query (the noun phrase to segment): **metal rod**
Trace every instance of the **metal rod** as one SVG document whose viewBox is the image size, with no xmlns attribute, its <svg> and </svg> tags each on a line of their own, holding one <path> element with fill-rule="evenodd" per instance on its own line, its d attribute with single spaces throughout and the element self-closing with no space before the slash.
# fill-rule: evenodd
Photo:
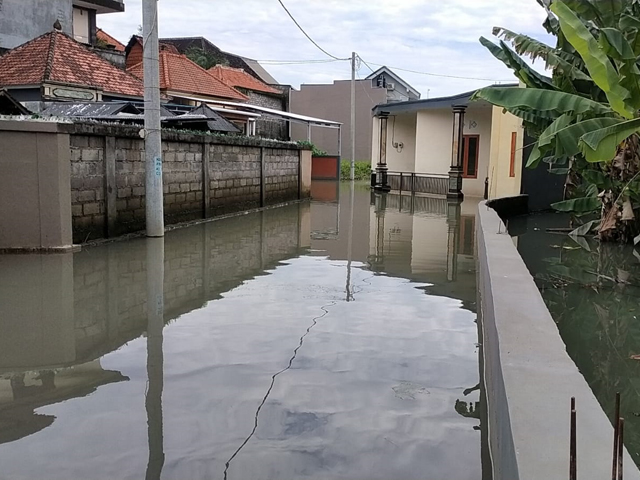
<svg viewBox="0 0 640 480">
<path fill-rule="evenodd" d="M 570 438 L 570 465 L 569 480 L 577 480 L 577 439 L 576 418 L 575 397 L 571 397 L 571 415 Z"/>
<path fill-rule="evenodd" d="M 356 61 L 356 53 L 352 51 L 351 65 L 352 69 L 351 74 L 351 100 L 350 125 L 351 147 L 350 180 L 353 181 L 355 174 L 355 148 L 356 138 L 355 140 L 356 132 L 356 110 L 355 89 Z"/>
<path fill-rule="evenodd" d="M 615 401 L 615 412 L 613 421 L 614 427 L 613 451 L 612 472 L 612 480 L 616 480 L 617 476 L 618 458 L 618 442 L 619 430 L 620 408 L 620 393 L 617 391 Z"/>
<path fill-rule="evenodd" d="M 624 418 L 621 417 L 619 420 L 618 433 L 619 434 L 618 439 L 618 454 L 617 477 L 618 480 L 623 480 L 623 459 L 624 445 L 623 441 L 624 425 Z"/>
<path fill-rule="evenodd" d="M 143 52 L 145 120 L 145 165 L 146 233 L 147 237 L 164 237 L 162 158 L 160 106 L 159 53 L 157 0 L 143 0 Z"/>
</svg>

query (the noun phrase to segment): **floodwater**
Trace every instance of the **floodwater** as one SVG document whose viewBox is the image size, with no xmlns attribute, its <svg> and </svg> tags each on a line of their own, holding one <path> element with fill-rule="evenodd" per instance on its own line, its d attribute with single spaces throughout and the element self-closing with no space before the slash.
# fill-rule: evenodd
<svg viewBox="0 0 640 480">
<path fill-rule="evenodd" d="M 357 186 L 352 198 L 348 185 L 314 184 L 316 200 L 175 230 L 162 239 L 136 239 L 87 248 L 76 254 L 41 256 L 0 256 L 0 479 L 239 479 L 482 479 L 478 347 L 475 307 L 474 216 L 476 202 L 470 200 L 456 206 L 441 199 L 392 195 L 372 196 L 366 186 Z"/>
<path fill-rule="evenodd" d="M 549 233 L 548 229 L 567 227 L 569 222 L 565 215 L 550 213 L 512 219 L 510 223 L 510 234 L 516 235 L 518 248 L 537 284 L 567 347 L 567 351 L 585 378 L 609 418 L 613 420 L 615 413 L 615 392 L 621 392 L 621 415 L 625 418 L 624 443 L 636 464 L 640 466 L 640 299 L 640 254 L 632 246 L 605 243 L 579 238 L 575 241 L 565 234 Z"/>
</svg>

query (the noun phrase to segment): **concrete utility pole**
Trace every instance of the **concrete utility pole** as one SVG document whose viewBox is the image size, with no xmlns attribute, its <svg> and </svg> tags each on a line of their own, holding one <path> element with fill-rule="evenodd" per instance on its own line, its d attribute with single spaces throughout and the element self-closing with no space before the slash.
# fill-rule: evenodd
<svg viewBox="0 0 640 480">
<path fill-rule="evenodd" d="M 162 162 L 160 103 L 159 72 L 159 52 L 157 0 L 143 0 L 143 67 L 144 71 L 145 137 L 146 195 L 146 236 L 151 237 L 164 237 L 163 198 Z"/>
<path fill-rule="evenodd" d="M 356 53 L 352 52 L 351 64 L 352 68 L 351 83 L 351 123 L 350 127 L 351 143 L 351 155 L 350 176 L 350 180 L 353 181 L 355 174 L 355 145 L 356 125 L 355 90 L 356 61 Z"/>
</svg>

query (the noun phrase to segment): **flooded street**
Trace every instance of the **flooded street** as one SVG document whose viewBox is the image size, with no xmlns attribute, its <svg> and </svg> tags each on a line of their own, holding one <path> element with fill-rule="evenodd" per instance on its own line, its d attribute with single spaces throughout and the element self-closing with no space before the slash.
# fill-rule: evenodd
<svg viewBox="0 0 640 480">
<path fill-rule="evenodd" d="M 443 199 L 394 195 L 372 196 L 366 185 L 356 185 L 353 206 L 348 185 L 327 182 L 313 185 L 315 200 L 170 231 L 163 240 L 139 238 L 85 249 L 77 254 L 42 256 L 0 256 L 0 479 L 294 479 L 481 479 L 478 342 L 475 308 L 474 217 L 477 199 L 453 207 Z"/>
</svg>

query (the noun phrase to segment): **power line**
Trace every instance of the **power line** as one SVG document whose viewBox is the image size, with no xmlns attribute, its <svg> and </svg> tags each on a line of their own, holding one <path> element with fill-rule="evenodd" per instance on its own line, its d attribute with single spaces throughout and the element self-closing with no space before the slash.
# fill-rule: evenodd
<svg viewBox="0 0 640 480">
<path fill-rule="evenodd" d="M 361 62 L 365 64 L 367 67 L 368 68 L 370 69 L 373 74 L 375 71 L 366 61 L 359 56 L 358 57 L 360 58 Z"/>
<path fill-rule="evenodd" d="M 340 59 L 338 60 L 332 59 L 312 60 L 314 59 L 304 60 L 280 60 L 272 59 L 270 60 L 254 60 L 260 63 L 268 64 L 272 65 L 307 64 L 317 64 L 334 63 L 340 61 L 345 61 L 349 59 Z"/>
<path fill-rule="evenodd" d="M 470 77 L 462 76 L 458 76 L 417 71 L 403 68 L 379 64 L 373 62 L 369 62 L 373 65 L 381 67 L 386 66 L 391 69 L 401 71 L 417 74 L 438 77 L 459 79 L 472 80 L 484 81 L 499 82 L 508 82 L 512 80 L 499 80 L 487 78 Z"/>
<path fill-rule="evenodd" d="M 347 58 L 339 58 L 331 54 L 324 49 L 310 37 L 293 16 L 289 11 L 282 1 L 283 0 L 278 0 L 279 3 L 302 33 L 306 36 L 308 40 L 326 55 L 336 60 L 350 60 Z"/>
</svg>

